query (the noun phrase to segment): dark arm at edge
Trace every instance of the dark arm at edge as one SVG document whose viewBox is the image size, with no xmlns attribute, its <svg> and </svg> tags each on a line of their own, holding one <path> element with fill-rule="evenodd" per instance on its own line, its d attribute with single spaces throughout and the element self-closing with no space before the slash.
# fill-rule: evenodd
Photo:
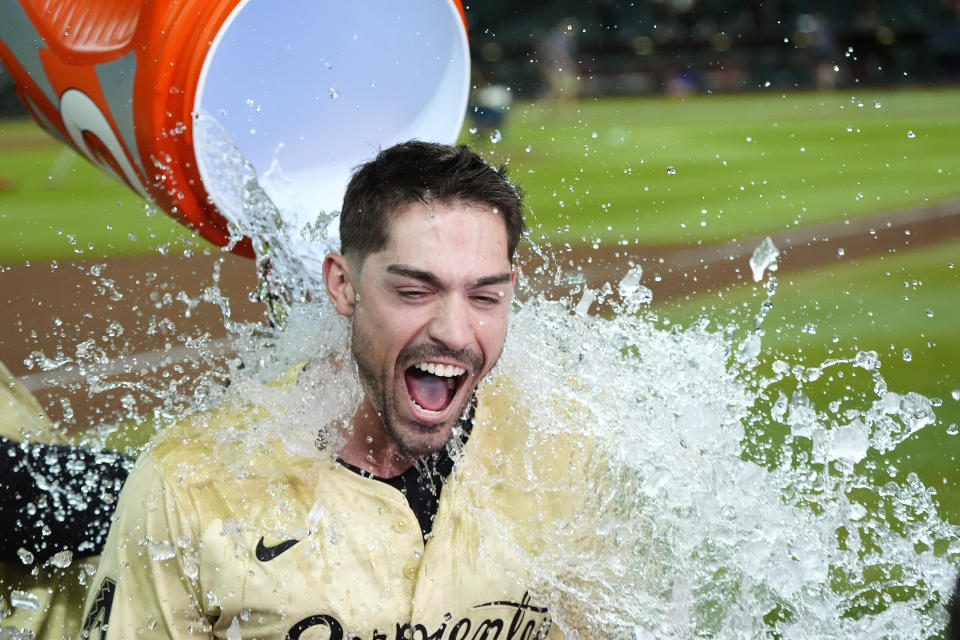
<svg viewBox="0 0 960 640">
<path fill-rule="evenodd" d="M 60 551 L 69 551 L 76 557 L 99 555 L 103 548 L 118 495 L 132 465 L 132 460 L 120 454 L 93 450 L 74 446 L 18 442 L 0 437 L 0 517 L 5 524 L 0 529 L 0 560 L 22 562 L 18 550 L 23 549 L 34 556 L 34 562 L 43 563 Z"/>
</svg>

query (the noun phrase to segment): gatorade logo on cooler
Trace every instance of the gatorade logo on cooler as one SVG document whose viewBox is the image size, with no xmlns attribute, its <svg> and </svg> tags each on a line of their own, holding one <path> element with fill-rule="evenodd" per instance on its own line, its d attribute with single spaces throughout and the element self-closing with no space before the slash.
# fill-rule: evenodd
<svg viewBox="0 0 960 640">
<path fill-rule="evenodd" d="M 343 3 L 289 0 L 280 6 L 268 0 L 182 0 L 171 2 L 144 0 L 11 0 L 0 4 L 0 56 L 15 81 L 17 92 L 41 126 L 143 196 L 221 247 L 231 243 L 227 220 L 235 216 L 197 159 L 194 117 L 201 110 L 215 117 L 260 176 L 280 165 L 288 192 L 266 192 L 279 203 L 293 194 L 314 209 L 338 208 L 350 169 L 381 147 L 414 138 L 450 143 L 455 140 L 463 120 L 469 88 L 469 59 L 463 10 L 458 0 L 426 0 L 406 6 L 393 3 Z M 247 239 L 230 247 L 237 253 L 252 256 L 251 243 Z"/>
</svg>

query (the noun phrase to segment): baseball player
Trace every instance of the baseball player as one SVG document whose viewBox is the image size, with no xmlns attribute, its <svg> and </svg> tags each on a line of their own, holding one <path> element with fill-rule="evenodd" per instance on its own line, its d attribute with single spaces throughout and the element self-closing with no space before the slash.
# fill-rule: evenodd
<svg viewBox="0 0 960 640">
<path fill-rule="evenodd" d="M 362 402 L 343 423 L 324 430 L 314 446 L 292 446 L 284 434 L 284 409 L 261 401 L 272 394 L 298 394 L 299 403 L 318 402 L 340 390 L 323 387 L 325 379 L 335 380 L 331 361 L 309 362 L 287 376 L 168 429 L 138 461 L 123 490 L 100 566 L 86 601 L 84 632 L 88 638 L 341 638 L 384 639 L 545 638 L 559 633 L 532 571 L 546 540 L 538 533 L 571 513 L 568 486 L 579 462 L 576 447 L 555 439 L 534 445 L 509 385 L 503 380 L 481 383 L 501 354 L 516 273 L 512 258 L 524 227 L 521 196 L 505 176 L 468 149 L 412 141 L 384 150 L 353 173 L 341 211 L 341 253 L 328 254 L 322 268 L 328 295 L 337 312 L 349 320 L 350 350 L 363 390 Z"/>
</svg>

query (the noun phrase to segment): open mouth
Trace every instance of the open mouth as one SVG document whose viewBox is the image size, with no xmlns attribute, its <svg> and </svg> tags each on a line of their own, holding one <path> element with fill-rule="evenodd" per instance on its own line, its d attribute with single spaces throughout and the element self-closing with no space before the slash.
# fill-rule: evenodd
<svg viewBox="0 0 960 640">
<path fill-rule="evenodd" d="M 407 368 L 404 374 L 407 392 L 413 404 L 420 410 L 427 414 L 441 415 L 447 410 L 465 378 L 466 370 L 461 367 L 432 362 L 419 362 Z"/>
</svg>

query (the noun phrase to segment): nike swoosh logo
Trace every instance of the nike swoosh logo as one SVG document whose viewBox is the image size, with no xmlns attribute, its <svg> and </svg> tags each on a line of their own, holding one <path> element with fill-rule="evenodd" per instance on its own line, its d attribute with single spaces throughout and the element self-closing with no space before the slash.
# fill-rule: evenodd
<svg viewBox="0 0 960 640">
<path fill-rule="evenodd" d="M 269 547 L 264 544 L 264 537 L 261 537 L 255 550 L 256 558 L 262 562 L 266 562 L 274 559 L 278 556 L 291 548 L 300 541 L 295 539 L 290 539 Z"/>
</svg>

